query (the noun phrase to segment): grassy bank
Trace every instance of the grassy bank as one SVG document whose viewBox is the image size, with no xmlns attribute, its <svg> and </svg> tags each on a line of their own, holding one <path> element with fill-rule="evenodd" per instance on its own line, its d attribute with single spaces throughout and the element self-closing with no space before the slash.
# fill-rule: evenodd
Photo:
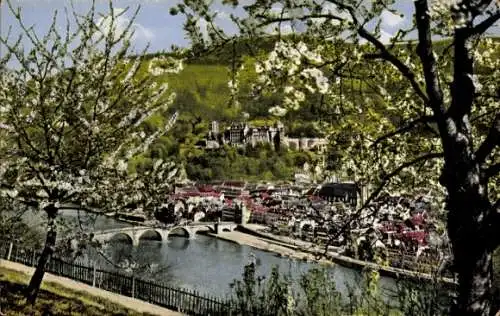
<svg viewBox="0 0 500 316">
<path fill-rule="evenodd" d="M 99 297 L 93 296 L 87 293 L 72 290 L 50 282 L 44 282 L 36 303 L 34 306 L 25 303 L 23 293 L 29 281 L 29 276 L 20 272 L 0 267 L 0 311 L 5 315 L 12 316 L 17 315 L 21 316 L 28 315 L 91 315 L 95 316 L 104 315 L 150 315 L 130 310 Z"/>
</svg>

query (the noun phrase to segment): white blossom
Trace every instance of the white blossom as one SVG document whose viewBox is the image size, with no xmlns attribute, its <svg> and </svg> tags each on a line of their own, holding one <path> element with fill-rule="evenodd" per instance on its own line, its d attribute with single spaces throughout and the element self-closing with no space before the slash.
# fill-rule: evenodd
<svg viewBox="0 0 500 316">
<path fill-rule="evenodd" d="M 8 47 L 19 51 L 20 67 L 8 73 L 0 72 L 0 153 L 0 182 L 3 195 L 18 199 L 28 198 L 38 200 L 40 210 L 52 204 L 58 207 L 67 203 L 75 203 L 99 208 L 104 211 L 123 209 L 126 200 L 130 197 L 143 204 L 138 208 L 147 211 L 164 193 L 175 174 L 171 172 L 175 165 L 161 162 L 155 164 L 155 170 L 147 173 L 152 179 L 142 179 L 143 174 L 131 174 L 128 167 L 131 159 L 146 152 L 151 144 L 168 131 L 175 122 L 177 114 L 154 127 L 144 129 L 144 123 L 154 115 L 162 114 L 174 100 L 175 94 L 168 91 L 167 83 L 158 85 L 153 76 L 145 76 L 140 70 L 143 65 L 156 73 L 176 73 L 184 69 L 182 60 L 169 57 L 156 58 L 148 64 L 141 54 L 134 57 L 122 58 L 130 55 L 128 44 L 124 43 L 125 38 L 110 36 L 100 38 L 100 42 L 96 44 L 101 31 L 94 28 L 92 19 L 85 15 L 70 16 L 83 29 L 77 37 L 61 37 L 57 46 L 51 47 L 53 43 L 42 40 L 31 48 L 15 47 L 15 43 L 6 43 Z M 159 183 L 146 186 L 155 190 L 146 192 L 145 181 L 154 181 Z M 14 171 L 15 179 L 3 177 L 8 170 Z M 54 29 L 49 31 L 49 38 L 56 36 Z M 8 61 L 1 61 L 0 68 L 5 68 Z M 67 67 L 70 60 L 73 67 Z"/>
<path fill-rule="evenodd" d="M 270 107 L 269 112 L 270 114 L 281 117 L 282 116 L 286 115 L 287 111 L 285 108 L 279 106 L 275 106 L 271 108 Z"/>
</svg>

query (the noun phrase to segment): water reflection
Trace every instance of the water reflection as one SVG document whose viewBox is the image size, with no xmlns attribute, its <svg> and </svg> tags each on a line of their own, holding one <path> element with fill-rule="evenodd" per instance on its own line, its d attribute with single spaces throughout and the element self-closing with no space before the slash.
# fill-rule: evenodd
<svg viewBox="0 0 500 316">
<path fill-rule="evenodd" d="M 187 250 L 190 244 L 191 239 L 184 237 L 169 237 L 168 243 L 168 247 L 174 249 L 182 251 Z M 157 243 L 159 247 L 160 249 L 162 245 L 159 243 Z"/>
<path fill-rule="evenodd" d="M 114 245 L 114 247 L 118 247 L 117 245 L 123 244 L 127 244 L 131 246 L 132 246 L 133 242 L 132 238 L 128 235 L 124 233 L 116 233 L 109 241 L 110 243 Z"/>
</svg>

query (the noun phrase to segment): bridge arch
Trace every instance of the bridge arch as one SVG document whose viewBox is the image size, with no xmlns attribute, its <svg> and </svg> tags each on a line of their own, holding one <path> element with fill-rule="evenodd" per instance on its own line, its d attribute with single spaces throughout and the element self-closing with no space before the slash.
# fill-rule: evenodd
<svg viewBox="0 0 500 316">
<path fill-rule="evenodd" d="M 191 238 L 192 233 L 191 232 L 188 228 L 181 226 L 176 226 L 178 227 L 174 227 L 170 230 L 169 230 L 167 234 L 167 238 L 171 236 L 181 236 L 189 238 Z"/>
<path fill-rule="evenodd" d="M 113 234 L 109 240 L 111 242 L 120 242 L 124 241 L 132 245 L 134 245 L 135 244 L 134 239 L 131 235 L 125 232 L 118 232 L 114 234 Z"/>
<path fill-rule="evenodd" d="M 164 237 L 159 231 L 152 229 L 150 230 L 146 230 L 139 235 L 138 240 L 148 240 L 163 241 Z"/>
</svg>

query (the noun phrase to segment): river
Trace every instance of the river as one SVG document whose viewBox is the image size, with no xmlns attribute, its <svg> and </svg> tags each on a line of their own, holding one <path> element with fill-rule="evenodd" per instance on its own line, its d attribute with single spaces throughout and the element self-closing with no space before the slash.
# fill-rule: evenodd
<svg viewBox="0 0 500 316">
<path fill-rule="evenodd" d="M 197 290 L 201 293 L 219 297 L 224 297 L 230 293 L 230 284 L 235 279 L 241 280 L 244 266 L 254 257 L 257 263 L 257 275 L 269 276 L 273 267 L 278 266 L 281 272 L 296 278 L 318 263 L 311 263 L 279 257 L 272 253 L 233 243 L 204 235 L 198 235 L 191 239 L 180 237 L 170 237 L 168 241 L 142 240 L 137 248 L 129 244 L 120 242 L 110 243 L 106 250 L 106 257 L 116 262 L 135 261 L 142 267 L 154 268 L 155 274 L 142 272 L 143 277 L 154 276 L 155 280 L 169 283 L 174 286 Z M 331 269 L 333 280 L 342 293 L 347 293 L 347 286 L 355 288 L 360 283 L 360 272 L 336 264 Z M 107 217 L 90 215 L 93 230 L 104 230 L 122 227 L 131 225 Z M 72 230 L 76 229 L 80 226 L 79 222 L 88 220 L 88 216 L 80 214 L 81 220 L 79 221 L 77 211 L 67 210 L 63 212 L 64 225 Z M 94 260 L 98 259 L 99 265 L 104 266 L 108 269 L 113 269 L 113 265 L 101 256 L 97 256 L 93 253 L 88 256 Z M 389 278 L 382 278 L 381 284 L 385 288 L 393 288 L 395 282 Z"/>
</svg>

